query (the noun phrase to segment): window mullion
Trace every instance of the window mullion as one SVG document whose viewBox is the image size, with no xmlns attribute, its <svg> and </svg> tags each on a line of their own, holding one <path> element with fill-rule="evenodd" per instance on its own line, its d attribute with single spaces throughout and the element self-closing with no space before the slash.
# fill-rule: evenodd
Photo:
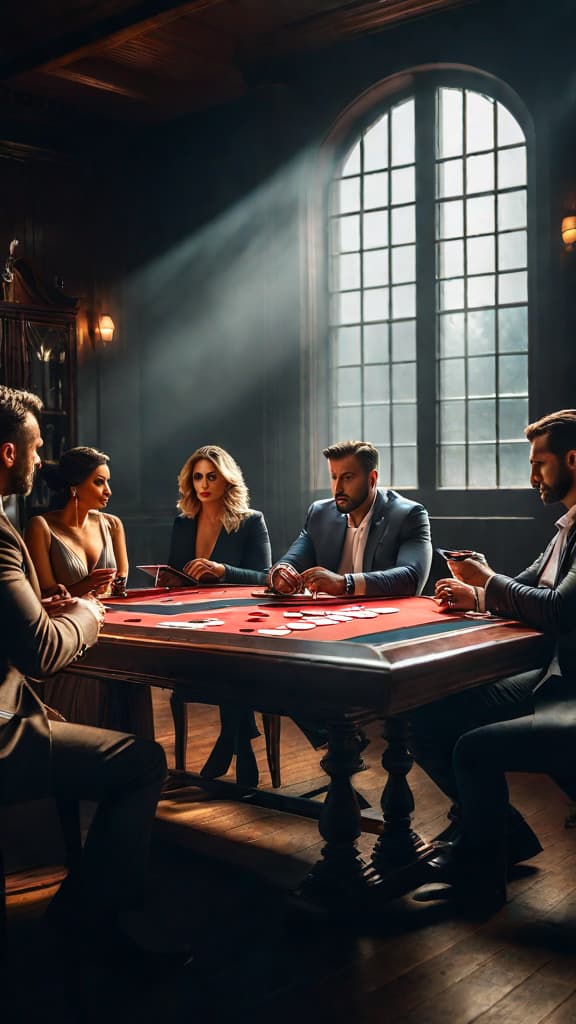
<svg viewBox="0 0 576 1024">
<path fill-rule="evenodd" d="M 415 100 L 416 184 L 416 240 L 417 320 L 416 334 L 417 356 L 418 451 L 418 474 L 419 488 L 426 490 L 436 487 L 436 348 L 435 221 L 435 94 L 433 89 L 424 89 L 417 92 Z"/>
</svg>

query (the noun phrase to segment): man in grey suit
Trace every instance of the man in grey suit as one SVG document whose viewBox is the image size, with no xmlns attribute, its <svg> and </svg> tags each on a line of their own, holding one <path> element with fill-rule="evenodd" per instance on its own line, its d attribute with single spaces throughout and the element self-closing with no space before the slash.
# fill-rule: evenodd
<svg viewBox="0 0 576 1024">
<path fill-rule="evenodd" d="M 2 499 L 10 494 L 26 495 L 31 489 L 42 443 L 38 419 L 43 404 L 32 394 L 0 386 L 0 619 L 2 626 L 0 641 L 0 804 L 49 796 L 95 801 L 97 805 L 78 868 L 65 881 L 48 911 L 48 922 L 75 945 L 90 946 L 90 956 L 96 950 L 118 963 L 159 961 L 131 941 L 125 930 L 130 910 L 142 899 L 151 829 L 157 801 L 167 771 L 163 748 L 150 740 L 50 719 L 26 677 L 37 678 L 60 671 L 96 642 L 105 611 L 98 601 L 62 595 L 42 602 L 36 572 L 24 543 L 4 512 Z"/>
<path fill-rule="evenodd" d="M 428 515 L 423 506 L 407 499 L 392 490 L 379 490 L 378 485 L 378 450 L 365 441 L 343 441 L 324 449 L 323 454 L 329 464 L 333 498 L 314 502 L 309 508 L 304 527 L 285 555 L 269 572 L 270 586 L 279 593 L 294 594 L 306 587 L 312 592 L 321 592 L 333 595 L 398 597 L 420 595 L 429 574 L 432 554 Z"/>
</svg>

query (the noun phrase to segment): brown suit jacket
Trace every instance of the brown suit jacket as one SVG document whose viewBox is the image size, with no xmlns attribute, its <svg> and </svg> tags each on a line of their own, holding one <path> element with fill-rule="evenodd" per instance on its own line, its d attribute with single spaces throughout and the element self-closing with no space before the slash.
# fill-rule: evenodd
<svg viewBox="0 0 576 1024">
<path fill-rule="evenodd" d="M 43 706 L 25 677 L 41 677 L 60 671 L 76 658 L 82 650 L 96 643 L 99 625 L 90 610 L 78 604 L 60 617 L 50 618 L 42 607 L 37 576 L 25 544 L 4 513 L 0 503 L 0 802 L 50 795 L 52 788 L 50 757 L 50 725 Z"/>
</svg>

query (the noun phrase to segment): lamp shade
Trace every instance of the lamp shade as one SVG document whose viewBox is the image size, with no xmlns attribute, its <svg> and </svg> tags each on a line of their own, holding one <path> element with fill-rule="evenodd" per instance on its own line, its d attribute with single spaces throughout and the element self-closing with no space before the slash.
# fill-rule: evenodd
<svg viewBox="0 0 576 1024">
<path fill-rule="evenodd" d="M 567 216 L 562 219 L 562 238 L 564 245 L 571 248 L 576 244 L 576 216 Z"/>
<path fill-rule="evenodd" d="M 113 319 L 108 315 L 103 315 L 99 317 L 98 325 L 102 342 L 107 343 L 112 341 L 114 336 L 115 326 Z M 576 224 L 576 217 L 575 222 Z"/>
</svg>

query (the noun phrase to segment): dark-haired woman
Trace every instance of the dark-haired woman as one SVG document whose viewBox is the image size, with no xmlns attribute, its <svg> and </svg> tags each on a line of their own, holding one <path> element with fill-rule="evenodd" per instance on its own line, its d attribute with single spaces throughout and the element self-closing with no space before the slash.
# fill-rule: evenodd
<svg viewBox="0 0 576 1024">
<path fill-rule="evenodd" d="M 31 518 L 25 532 L 25 540 L 35 566 L 43 596 L 55 595 L 63 585 L 74 597 L 91 593 L 101 598 L 123 592 L 128 574 L 128 560 L 124 528 L 119 518 L 105 511 L 111 494 L 109 456 L 90 447 L 78 447 L 65 452 L 57 465 L 44 465 L 41 471 L 44 480 L 55 495 L 52 511 Z M 42 697 L 72 722 L 104 727 L 153 736 L 151 701 L 149 690 L 62 673 L 43 683 Z"/>
<path fill-rule="evenodd" d="M 178 503 L 181 513 L 174 521 L 168 563 L 198 581 L 264 585 L 271 562 L 271 548 L 266 524 L 262 513 L 249 507 L 249 495 L 240 467 L 227 451 L 215 445 L 201 446 L 188 458 L 178 477 L 180 499 Z M 236 754 L 236 781 L 254 787 L 258 781 L 258 769 L 250 741 L 259 734 L 252 711 L 230 705 L 220 706 L 221 730 L 215 746 L 202 771 L 203 776 L 214 778 L 226 773 L 232 758 Z M 175 690 L 171 701 L 177 736 L 186 730 L 184 704 L 187 698 Z"/>
</svg>

